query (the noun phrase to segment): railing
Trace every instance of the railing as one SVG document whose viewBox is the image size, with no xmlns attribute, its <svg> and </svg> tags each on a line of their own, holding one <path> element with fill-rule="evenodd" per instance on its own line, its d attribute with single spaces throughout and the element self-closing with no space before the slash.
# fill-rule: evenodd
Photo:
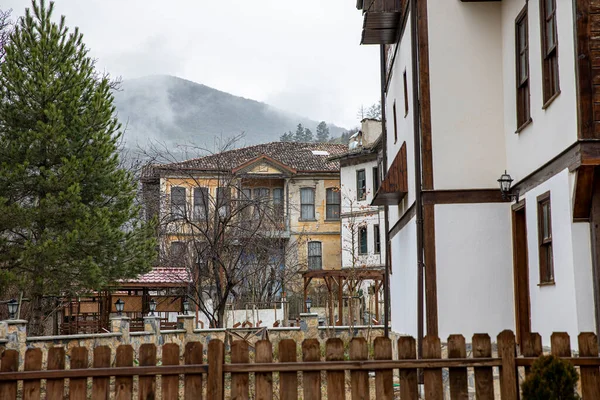
<svg viewBox="0 0 600 400">
<path fill-rule="evenodd" d="M 157 366 L 157 347 L 153 344 L 142 344 L 136 357 L 140 364 L 134 368 L 134 351 L 130 345 L 122 345 L 117 348 L 114 363 L 108 346 L 96 347 L 93 352 L 93 367 L 89 369 L 88 350 L 82 347 L 69 349 L 70 368 L 65 370 L 66 350 L 60 346 L 48 349 L 47 365 L 44 371 L 42 349 L 28 349 L 21 369 L 19 363 L 19 353 L 15 350 L 5 350 L 0 361 L 0 399 L 17 399 L 18 382 L 23 381 L 23 399 L 38 400 L 44 390 L 48 399 L 63 399 L 67 384 L 70 398 L 108 399 L 113 392 L 116 399 L 132 398 L 153 399 L 160 391 L 163 400 L 179 399 L 182 394 L 188 399 L 249 399 L 271 399 L 277 391 L 281 400 L 302 399 L 320 399 L 325 392 L 328 400 L 345 399 L 348 392 L 355 398 L 391 399 L 398 395 L 401 400 L 418 400 L 418 369 L 423 370 L 425 400 L 440 400 L 444 398 L 443 370 L 447 369 L 450 399 L 468 399 L 468 368 L 473 368 L 474 388 L 478 399 L 517 400 L 519 395 L 519 367 L 527 369 L 542 352 L 540 335 L 530 335 L 522 346 L 525 357 L 516 357 L 515 337 L 511 331 L 503 331 L 497 338 L 497 356 L 493 357 L 491 340 L 487 334 L 476 334 L 472 340 L 472 358 L 467 357 L 465 338 L 460 335 L 452 335 L 448 340 L 448 358 L 442 358 L 440 338 L 428 336 L 423 341 L 423 359 L 416 360 L 416 343 L 413 337 L 401 337 L 398 341 L 398 360 L 392 360 L 392 341 L 386 338 L 375 338 L 371 350 L 363 337 L 352 338 L 346 352 L 343 341 L 337 338 L 328 339 L 323 350 L 317 339 L 305 339 L 301 345 L 302 361 L 298 360 L 297 342 L 288 338 L 278 343 L 278 361 L 274 362 L 273 346 L 267 339 L 257 342 L 251 363 L 248 342 L 233 340 L 229 353 L 231 362 L 225 363 L 225 344 L 219 340 L 209 341 L 206 364 L 203 355 L 203 345 L 198 342 L 188 342 L 183 350 L 175 343 L 163 344 L 161 364 Z M 571 357 L 570 338 L 566 333 L 554 333 L 551 338 L 552 352 L 580 368 L 583 399 L 596 399 L 600 385 L 600 361 L 596 334 L 584 333 L 579 336 L 579 357 Z M 399 392 L 394 394 L 394 369 L 399 371 Z M 350 384 L 346 384 L 345 371 L 350 371 Z M 498 368 L 498 382 L 494 381 L 494 368 Z M 302 373 L 302 384 L 299 386 L 298 372 Z M 369 377 L 368 371 L 375 371 L 374 379 Z M 495 382 L 500 389 L 495 397 Z M 249 385 L 252 373 L 254 385 Z M 140 377 L 134 386 L 134 376 Z M 88 387 L 88 378 L 93 380 Z"/>
</svg>

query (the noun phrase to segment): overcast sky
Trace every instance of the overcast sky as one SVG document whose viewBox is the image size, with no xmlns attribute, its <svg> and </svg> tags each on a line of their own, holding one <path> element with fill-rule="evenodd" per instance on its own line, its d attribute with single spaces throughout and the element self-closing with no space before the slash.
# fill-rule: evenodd
<svg viewBox="0 0 600 400">
<path fill-rule="evenodd" d="M 237 95 L 265 102 L 277 107 L 317 120 L 326 120 L 348 128 L 358 124 L 357 111 L 361 104 L 368 106 L 379 99 L 379 59 L 378 46 L 359 46 L 362 21 L 361 14 L 355 7 L 355 0 L 130 0 L 56 0 L 55 15 L 65 14 L 68 27 L 79 26 L 93 57 L 98 58 L 98 67 L 124 79 L 156 74 L 174 75 Z M 24 14 L 24 9 L 31 4 L 29 0 L 2 0 L 0 8 L 13 8 L 13 19 Z"/>
</svg>

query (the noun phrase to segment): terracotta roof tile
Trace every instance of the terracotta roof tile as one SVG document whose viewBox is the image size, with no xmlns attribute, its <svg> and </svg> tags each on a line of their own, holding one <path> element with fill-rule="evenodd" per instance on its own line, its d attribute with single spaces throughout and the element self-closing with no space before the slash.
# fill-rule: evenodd
<svg viewBox="0 0 600 400">
<path fill-rule="evenodd" d="M 169 283 L 182 283 L 188 282 L 191 280 L 188 272 L 186 268 L 176 267 L 171 268 L 159 267 L 154 267 L 151 271 L 138 277 L 137 279 L 131 279 L 123 282 L 130 283 L 158 284 Z"/>
</svg>

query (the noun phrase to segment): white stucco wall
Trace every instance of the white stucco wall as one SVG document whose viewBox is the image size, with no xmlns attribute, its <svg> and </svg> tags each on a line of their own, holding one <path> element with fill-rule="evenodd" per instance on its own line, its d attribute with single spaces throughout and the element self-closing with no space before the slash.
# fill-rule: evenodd
<svg viewBox="0 0 600 400">
<path fill-rule="evenodd" d="M 516 135 L 516 88 L 515 65 L 515 19 L 525 5 L 526 0 L 504 0 L 499 4 L 502 8 L 502 34 L 504 102 L 505 116 L 504 120 L 508 171 L 517 182 L 550 160 L 577 140 L 577 115 L 573 18 L 572 1 L 556 1 L 557 9 L 557 19 L 559 76 L 561 93 L 550 105 L 547 109 L 543 109 L 541 44 L 539 10 L 539 1 L 528 1 L 529 48 L 530 94 L 532 123 Z"/>
<path fill-rule="evenodd" d="M 435 205 L 436 250 L 439 329 L 440 337 L 445 340 L 450 334 L 459 333 L 470 339 L 474 333 L 487 332 L 492 338 L 505 329 L 514 329 L 513 275 L 511 245 L 511 226 L 509 216 L 509 205 L 504 203 L 474 204 Z"/>
<path fill-rule="evenodd" d="M 491 188 L 497 187 L 497 180 L 505 167 L 503 103 L 500 2 L 463 3 L 459 1 L 437 0 L 428 0 L 429 58 L 434 185 L 435 189 Z"/>
<path fill-rule="evenodd" d="M 392 329 L 394 332 L 411 335 L 416 337 L 417 333 L 417 265 L 416 242 L 416 220 L 414 217 L 399 233 L 392 238 L 391 243 L 392 267 L 392 273 L 390 276 L 391 310 L 391 317 Z"/>
</svg>

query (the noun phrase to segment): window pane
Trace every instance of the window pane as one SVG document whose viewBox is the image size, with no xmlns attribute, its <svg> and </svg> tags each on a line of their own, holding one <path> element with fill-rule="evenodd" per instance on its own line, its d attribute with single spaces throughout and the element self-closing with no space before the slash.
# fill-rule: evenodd
<svg viewBox="0 0 600 400">
<path fill-rule="evenodd" d="M 367 228 L 364 227 L 359 229 L 359 247 L 360 245 L 359 252 L 361 254 L 367 254 L 368 250 L 367 235 Z"/>
<path fill-rule="evenodd" d="M 380 253 L 381 251 L 380 234 L 380 230 L 379 225 L 374 225 L 374 249 L 375 253 Z"/>
<path fill-rule="evenodd" d="M 310 188 L 301 188 L 301 219 L 315 219 L 314 198 L 314 189 Z"/>
<path fill-rule="evenodd" d="M 273 203 L 276 204 L 283 204 L 283 189 L 281 188 L 276 188 L 274 189 L 273 190 Z"/>
<path fill-rule="evenodd" d="M 546 21 L 546 33 L 545 31 L 546 37 L 546 53 L 547 53 L 553 48 L 555 44 L 554 24 L 554 20 L 553 18 L 548 21 Z"/>
<path fill-rule="evenodd" d="M 322 269 L 322 257 L 321 242 L 308 242 L 308 268 L 312 270 L 317 269 Z"/>
<path fill-rule="evenodd" d="M 171 187 L 171 213 L 178 217 L 185 217 L 186 213 L 186 189 L 182 187 Z"/>
<path fill-rule="evenodd" d="M 357 198 L 360 200 L 364 199 L 366 192 L 366 183 L 365 170 L 361 170 L 357 171 Z"/>
<path fill-rule="evenodd" d="M 208 202 L 208 188 L 194 188 L 194 209 L 193 211 L 194 215 L 194 219 L 199 220 L 204 220 L 207 218 Z"/>
<path fill-rule="evenodd" d="M 550 16 L 554 10 L 554 0 L 544 0 L 545 4 L 544 5 L 545 11 L 544 9 L 546 18 Z"/>
<path fill-rule="evenodd" d="M 542 206 L 542 226 L 543 238 L 548 240 L 549 236 L 549 204 L 545 202 Z"/>
</svg>

